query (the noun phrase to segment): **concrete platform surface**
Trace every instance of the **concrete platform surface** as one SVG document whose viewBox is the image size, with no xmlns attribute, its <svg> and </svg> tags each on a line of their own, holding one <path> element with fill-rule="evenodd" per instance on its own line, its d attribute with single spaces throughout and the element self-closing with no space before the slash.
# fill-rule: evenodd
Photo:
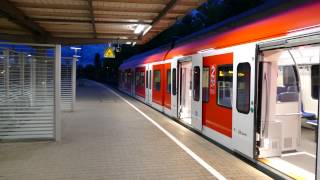
<svg viewBox="0 0 320 180">
<path fill-rule="evenodd" d="M 83 180 L 144 179 L 179 179 L 183 180 L 194 179 L 216 179 L 201 165 L 143 116 L 121 99 L 113 94 L 102 85 L 86 80 L 82 80 L 82 85 L 77 88 L 77 102 L 75 111 L 71 113 L 62 113 L 62 142 L 38 142 L 0 143 L 0 180 Z M 231 179 L 270 179 L 269 177 L 196 134 L 175 122 L 169 118 L 147 106 L 131 98 L 124 96 L 130 102 L 155 121 L 226 178 Z"/>
</svg>

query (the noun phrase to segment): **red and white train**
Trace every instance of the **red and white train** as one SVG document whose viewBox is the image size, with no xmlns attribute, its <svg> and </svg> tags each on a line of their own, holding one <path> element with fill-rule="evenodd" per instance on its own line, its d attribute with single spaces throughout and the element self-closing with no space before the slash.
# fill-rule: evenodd
<svg viewBox="0 0 320 180">
<path fill-rule="evenodd" d="M 185 38 L 173 48 L 159 48 L 133 57 L 123 63 L 120 68 L 120 76 L 119 89 L 173 118 L 177 119 L 205 136 L 255 162 L 263 163 L 290 177 L 304 179 L 320 179 L 320 163 L 317 159 L 319 153 L 318 122 L 319 118 L 320 54 L 320 1 L 312 1 L 293 6 L 285 5 L 281 8 L 269 9 L 263 16 L 261 12 L 258 19 L 252 16 L 236 20 L 232 28 L 224 26 L 214 27 L 211 31 Z"/>
</svg>

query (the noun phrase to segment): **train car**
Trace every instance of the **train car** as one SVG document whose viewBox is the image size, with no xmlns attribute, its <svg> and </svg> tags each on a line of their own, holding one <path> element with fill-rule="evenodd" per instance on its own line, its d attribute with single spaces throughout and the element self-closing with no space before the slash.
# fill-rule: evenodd
<svg viewBox="0 0 320 180">
<path fill-rule="evenodd" d="M 133 57 L 123 63 L 120 68 L 120 76 L 119 89 L 169 116 L 178 120 L 207 137 L 253 162 L 261 164 L 267 168 L 276 169 L 278 173 L 295 179 L 319 179 L 320 173 L 320 163 L 317 159 L 319 152 L 317 145 L 319 141 L 318 137 L 320 69 L 320 1 L 310 1 L 290 6 L 286 5 L 282 8 L 277 7 L 270 10 L 264 16 L 260 13 L 259 18 L 253 18 L 256 14 L 231 21 L 226 20 L 236 25 L 227 25 L 223 23 L 208 30 L 185 38 L 177 43 L 174 48 L 162 47 Z"/>
</svg>

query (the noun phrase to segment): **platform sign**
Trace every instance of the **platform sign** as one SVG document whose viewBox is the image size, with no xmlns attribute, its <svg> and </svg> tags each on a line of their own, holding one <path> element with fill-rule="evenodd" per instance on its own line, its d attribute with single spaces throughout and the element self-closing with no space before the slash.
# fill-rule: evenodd
<svg viewBox="0 0 320 180">
<path fill-rule="evenodd" d="M 108 47 L 104 52 L 104 58 L 115 58 L 115 53 L 112 47 Z"/>
</svg>

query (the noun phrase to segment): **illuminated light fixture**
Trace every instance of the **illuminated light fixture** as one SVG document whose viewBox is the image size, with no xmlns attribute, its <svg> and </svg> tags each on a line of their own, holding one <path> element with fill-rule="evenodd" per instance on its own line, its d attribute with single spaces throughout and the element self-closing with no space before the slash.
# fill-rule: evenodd
<svg viewBox="0 0 320 180">
<path fill-rule="evenodd" d="M 128 45 L 130 45 L 132 43 L 129 41 L 125 43 Z"/>
<path fill-rule="evenodd" d="M 132 45 L 133 46 L 135 46 L 137 42 L 133 42 Z"/>
<path fill-rule="evenodd" d="M 143 33 L 142 36 L 143 36 L 149 32 L 152 27 L 150 24 Z"/>
<path fill-rule="evenodd" d="M 75 50 L 81 50 L 81 48 L 79 47 L 70 47 L 70 49 Z"/>
<path fill-rule="evenodd" d="M 29 54 L 26 56 L 30 57 L 33 55 Z"/>
<path fill-rule="evenodd" d="M 139 34 L 144 30 L 145 26 L 141 24 L 139 24 L 134 31 L 135 34 Z"/>
<path fill-rule="evenodd" d="M 213 48 L 208 48 L 210 49 L 206 49 L 198 51 L 198 53 L 205 53 L 210 52 L 216 50 Z"/>
<path fill-rule="evenodd" d="M 82 56 L 77 55 L 73 55 L 74 58 L 80 58 Z"/>
</svg>

